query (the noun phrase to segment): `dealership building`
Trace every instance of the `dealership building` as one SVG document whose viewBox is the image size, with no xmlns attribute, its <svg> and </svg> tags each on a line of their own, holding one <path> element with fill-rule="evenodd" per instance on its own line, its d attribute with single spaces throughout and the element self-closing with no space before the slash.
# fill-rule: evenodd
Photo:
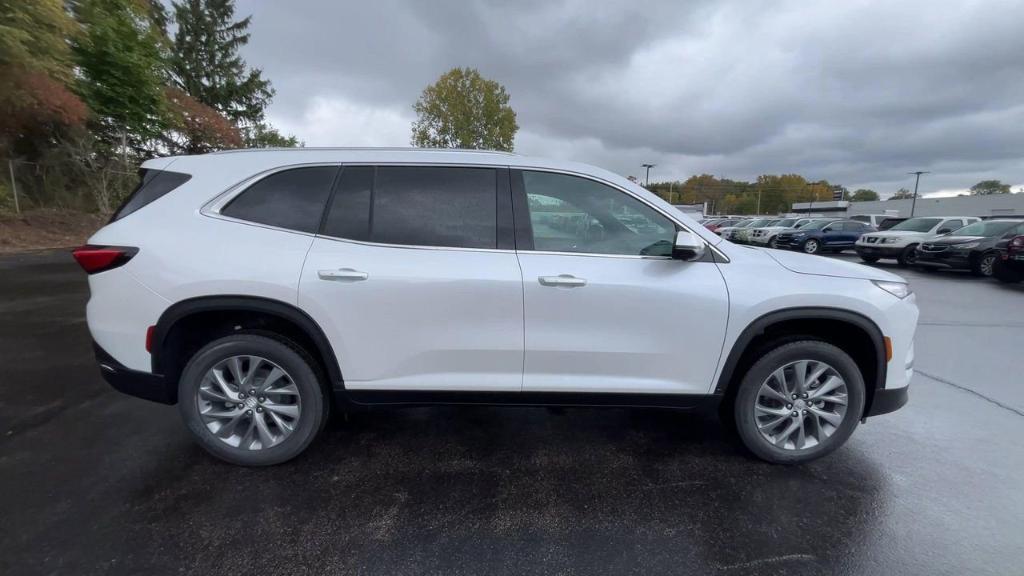
<svg viewBox="0 0 1024 576">
<path fill-rule="evenodd" d="M 1024 217 L 1024 193 L 1001 194 L 934 198 L 918 197 L 913 210 L 913 216 L 976 216 L 989 218 L 1004 216 Z M 792 205 L 792 212 L 800 214 L 816 214 L 832 216 L 852 216 L 862 214 L 885 214 L 897 217 L 907 217 L 911 216 L 912 199 L 899 200 L 870 201 L 862 202 L 836 201 L 807 203 L 796 203 Z"/>
</svg>

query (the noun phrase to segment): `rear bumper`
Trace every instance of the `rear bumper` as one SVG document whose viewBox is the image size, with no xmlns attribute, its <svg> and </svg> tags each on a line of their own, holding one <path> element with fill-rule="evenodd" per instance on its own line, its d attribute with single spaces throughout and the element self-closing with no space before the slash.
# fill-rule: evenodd
<svg viewBox="0 0 1024 576">
<path fill-rule="evenodd" d="M 909 396 L 908 391 L 910 386 L 905 386 L 895 389 L 876 389 L 874 393 L 872 402 L 865 411 L 864 416 L 867 417 L 876 416 L 893 412 L 904 406 L 908 402 Z"/>
<path fill-rule="evenodd" d="M 129 369 L 119 363 L 108 353 L 94 341 L 93 345 L 96 358 L 103 378 L 114 388 L 123 393 L 163 404 L 175 404 L 177 400 L 177 389 L 161 375 Z"/>
</svg>

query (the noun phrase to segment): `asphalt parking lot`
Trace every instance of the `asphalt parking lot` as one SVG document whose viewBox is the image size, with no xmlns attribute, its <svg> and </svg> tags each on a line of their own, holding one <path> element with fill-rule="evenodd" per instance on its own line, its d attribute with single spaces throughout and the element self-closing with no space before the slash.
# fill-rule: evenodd
<svg viewBox="0 0 1024 576">
<path fill-rule="evenodd" d="M 356 574 L 692 573 L 697 574 L 1022 574 L 1024 542 L 1024 375 L 1024 285 L 1009 286 L 960 274 L 903 272 L 915 289 L 922 312 L 917 343 L 917 370 L 908 407 L 860 426 L 848 445 L 824 460 L 798 467 L 770 466 L 745 455 L 711 417 L 693 417 L 665 411 L 507 408 L 425 408 L 361 414 L 332 424 L 308 452 L 291 463 L 268 469 L 240 469 L 215 461 L 191 442 L 174 409 L 121 395 L 103 383 L 94 364 L 84 318 L 86 279 L 66 253 L 0 257 L 0 528 L 0 574 Z"/>
</svg>

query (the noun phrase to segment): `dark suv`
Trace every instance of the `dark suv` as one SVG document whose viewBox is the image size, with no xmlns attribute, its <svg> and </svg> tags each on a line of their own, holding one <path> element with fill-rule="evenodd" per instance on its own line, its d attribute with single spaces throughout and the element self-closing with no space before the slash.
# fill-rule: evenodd
<svg viewBox="0 0 1024 576">
<path fill-rule="evenodd" d="M 970 270 L 974 275 L 989 277 L 993 275 L 996 261 L 999 256 L 997 246 L 1000 242 L 1024 233 L 1024 223 L 1020 220 L 987 220 L 971 224 L 932 240 L 920 243 L 916 251 L 916 263 L 919 267 L 927 269 L 955 269 Z"/>
<path fill-rule="evenodd" d="M 993 276 L 999 280 L 1005 282 L 1019 282 L 1024 280 L 1024 235 L 1020 235 L 1009 239 L 1001 241 L 997 247 L 999 255 L 995 262 Z"/>
<path fill-rule="evenodd" d="M 832 251 L 838 252 L 847 249 L 851 249 L 862 234 L 874 231 L 873 227 L 864 223 L 852 220 L 822 220 L 809 223 L 796 230 L 780 233 L 777 237 L 776 243 L 778 248 L 798 249 L 809 254 Z"/>
</svg>

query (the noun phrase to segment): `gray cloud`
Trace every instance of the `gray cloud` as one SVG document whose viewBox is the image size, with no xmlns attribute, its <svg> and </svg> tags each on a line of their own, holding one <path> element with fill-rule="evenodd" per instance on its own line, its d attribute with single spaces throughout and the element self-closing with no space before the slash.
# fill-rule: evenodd
<svg viewBox="0 0 1024 576">
<path fill-rule="evenodd" d="M 576 0 L 428 2 L 416 0 L 265 2 L 239 1 L 239 14 L 253 14 L 252 41 L 244 53 L 250 64 L 263 68 L 278 90 L 271 118 L 311 144 L 407 144 L 411 106 L 424 86 L 453 66 L 472 66 L 508 87 L 522 129 L 516 145 L 521 152 L 553 155 L 599 164 L 624 174 L 638 173 L 640 162 L 656 162 L 659 179 L 705 172 L 736 178 L 751 178 L 761 173 L 796 172 L 853 186 L 869 185 L 886 194 L 908 183 L 907 170 L 933 170 L 922 182 L 922 191 L 964 188 L 983 178 L 999 178 L 1017 185 L 1024 180 L 1024 37 L 1017 29 L 1024 16 L 1021 2 L 842 2 L 762 1 L 691 2 L 642 0 L 593 3 Z"/>
</svg>

